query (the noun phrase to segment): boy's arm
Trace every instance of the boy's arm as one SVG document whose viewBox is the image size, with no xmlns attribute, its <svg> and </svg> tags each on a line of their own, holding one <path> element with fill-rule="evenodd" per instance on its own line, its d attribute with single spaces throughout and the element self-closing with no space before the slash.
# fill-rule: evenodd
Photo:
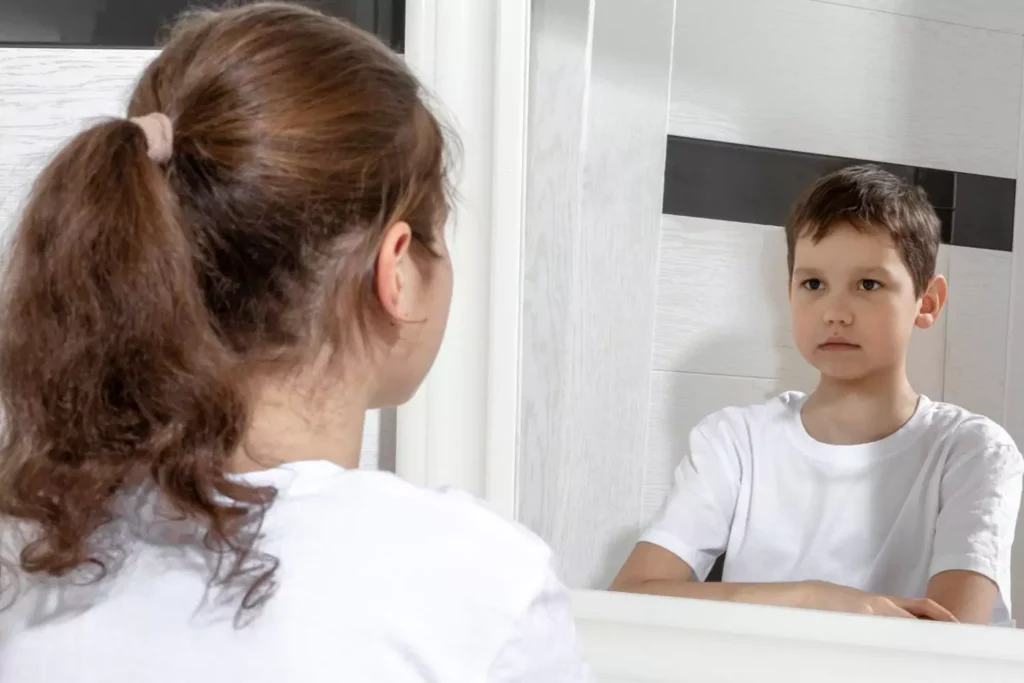
<svg viewBox="0 0 1024 683">
<path fill-rule="evenodd" d="M 988 624 L 992 614 L 993 607 L 998 596 L 998 589 L 996 583 L 987 577 L 972 571 L 960 570 L 951 570 L 939 573 L 932 577 L 928 584 L 926 596 L 947 609 L 962 623 Z"/>
<path fill-rule="evenodd" d="M 777 606 L 782 606 L 902 618 L 926 618 L 938 621 L 957 621 L 951 613 L 930 599 L 908 599 L 876 595 L 839 585 L 819 581 L 763 583 L 706 583 L 692 580 L 692 571 L 688 564 L 669 551 L 654 544 L 639 542 L 611 586 L 610 590 L 688 598 Z"/>
<path fill-rule="evenodd" d="M 691 430 L 689 437 L 689 447 L 674 471 L 672 488 L 664 503 L 641 538 L 638 550 L 645 558 L 653 553 L 659 557 L 664 553 L 672 558 L 664 560 L 673 572 L 685 571 L 685 575 L 703 579 L 727 547 L 733 518 L 738 500 L 745 454 L 740 451 L 744 442 L 734 434 L 736 430 L 727 416 L 721 412 L 712 414 Z"/>
<path fill-rule="evenodd" d="M 1006 433 L 993 423 L 987 421 L 962 426 L 941 483 L 939 515 L 937 519 L 927 595 L 952 611 L 962 622 L 988 624 L 1001 590 L 1009 591 L 1010 554 L 1021 500 L 1024 459 Z"/>
<path fill-rule="evenodd" d="M 640 593 L 678 597 L 772 605 L 792 605 L 800 600 L 797 584 L 765 584 L 707 583 L 693 580 L 693 571 L 688 564 L 673 553 L 659 546 L 641 541 L 636 546 L 612 584 L 611 590 L 623 592 Z"/>
</svg>

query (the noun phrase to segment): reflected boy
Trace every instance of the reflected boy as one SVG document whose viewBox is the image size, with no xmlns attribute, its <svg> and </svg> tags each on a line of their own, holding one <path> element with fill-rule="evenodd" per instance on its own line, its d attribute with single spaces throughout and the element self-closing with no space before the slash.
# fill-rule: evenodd
<svg viewBox="0 0 1024 683">
<path fill-rule="evenodd" d="M 856 166 L 823 177 L 799 200 L 786 226 L 792 332 L 801 355 L 821 373 L 817 387 L 810 395 L 789 391 L 761 405 L 725 408 L 706 417 L 690 433 L 690 449 L 676 470 L 673 491 L 613 583 L 614 590 L 974 623 L 1010 624 L 1010 552 L 1021 498 L 1024 460 L 1008 433 L 990 419 L 916 393 L 906 377 L 906 356 L 912 329 L 934 326 L 947 299 L 947 282 L 935 273 L 940 223 L 922 190 L 875 166 Z M 722 583 L 702 583 L 720 554 L 726 554 Z"/>
</svg>

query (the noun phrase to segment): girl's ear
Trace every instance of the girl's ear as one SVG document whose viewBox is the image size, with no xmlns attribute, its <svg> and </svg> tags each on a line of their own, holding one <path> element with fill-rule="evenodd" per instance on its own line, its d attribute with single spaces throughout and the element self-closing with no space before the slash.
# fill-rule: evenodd
<svg viewBox="0 0 1024 683">
<path fill-rule="evenodd" d="M 409 250 L 412 238 L 410 226 L 403 220 L 389 227 L 386 232 L 376 259 L 374 288 L 383 308 L 393 320 L 406 320 L 409 316 L 409 294 L 408 289 L 412 281 L 407 270 L 412 265 Z"/>
</svg>

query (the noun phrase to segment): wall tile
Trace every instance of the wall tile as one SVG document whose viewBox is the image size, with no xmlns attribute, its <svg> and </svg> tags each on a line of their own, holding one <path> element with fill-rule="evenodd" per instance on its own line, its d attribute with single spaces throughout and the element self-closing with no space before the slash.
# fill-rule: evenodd
<svg viewBox="0 0 1024 683">
<path fill-rule="evenodd" d="M 1009 179 L 962 173 L 957 173 L 953 216 L 952 245 L 1004 251 L 1012 251 L 1013 229 L 1016 181 Z"/>
<path fill-rule="evenodd" d="M 668 136 L 663 209 L 666 214 L 757 225 L 783 225 L 793 202 L 807 186 L 820 176 L 850 165 L 877 162 L 706 140 Z M 1006 251 L 1012 250 L 1012 241 L 1016 180 L 893 164 L 877 163 L 883 168 L 925 189 L 942 222 L 941 240 L 948 244 Z"/>
<path fill-rule="evenodd" d="M 4 0 L 0 5 L 0 44 L 55 45 L 110 47 L 154 47 L 162 29 L 185 9 L 200 6 L 220 7 L 226 4 L 219 0 Z M 346 18 L 366 30 L 373 32 L 395 49 L 401 51 L 404 41 L 405 0 L 307 0 L 304 4 L 329 14 Z"/>
</svg>

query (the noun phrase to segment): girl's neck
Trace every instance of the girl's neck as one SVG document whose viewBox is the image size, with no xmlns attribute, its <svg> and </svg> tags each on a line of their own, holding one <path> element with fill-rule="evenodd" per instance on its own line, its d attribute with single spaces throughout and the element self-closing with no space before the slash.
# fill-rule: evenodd
<svg viewBox="0 0 1024 683">
<path fill-rule="evenodd" d="M 233 460 L 232 471 L 243 472 L 269 468 L 291 462 L 317 460 L 329 461 L 347 469 L 358 468 L 365 420 L 366 406 L 356 401 L 344 401 L 292 390 L 285 391 L 278 388 L 269 388 L 261 391 L 255 404 L 244 444 Z"/>
</svg>

